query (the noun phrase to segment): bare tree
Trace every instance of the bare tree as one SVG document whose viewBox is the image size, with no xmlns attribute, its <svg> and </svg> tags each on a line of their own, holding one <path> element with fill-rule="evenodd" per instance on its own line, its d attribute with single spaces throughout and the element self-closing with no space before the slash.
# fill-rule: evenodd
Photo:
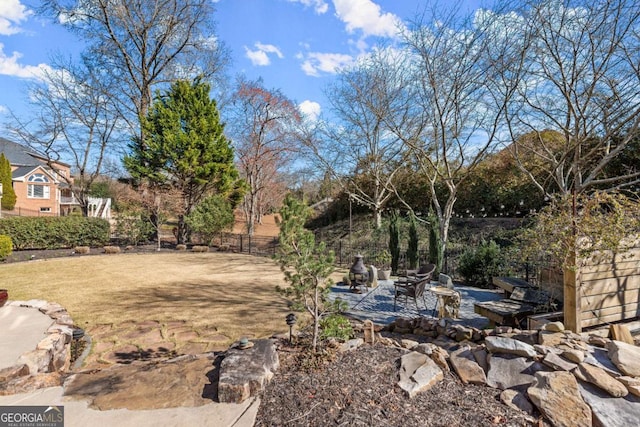
<svg viewBox="0 0 640 427">
<path fill-rule="evenodd" d="M 14 114 L 10 129 L 17 137 L 37 152 L 44 154 L 49 167 L 57 173 L 59 179 L 69 185 L 85 216 L 88 214 L 89 196 L 92 184 L 101 175 L 104 163 L 115 150 L 122 130 L 118 112 L 111 94 L 114 89 L 109 79 L 87 62 L 77 66 L 58 58 L 57 66 L 46 72 L 42 81 L 31 86 L 30 91 L 30 98 L 34 113 L 32 117 L 26 120 Z M 68 176 L 59 172 L 56 165 L 61 162 L 71 162 L 72 175 Z"/>
<path fill-rule="evenodd" d="M 407 91 L 411 89 L 406 71 L 407 62 L 400 53 L 391 49 L 378 49 L 354 66 L 341 72 L 337 81 L 327 92 L 336 122 L 324 126 L 321 138 L 306 145 L 314 150 L 316 160 L 321 163 L 321 170 L 330 171 L 337 181 L 355 202 L 368 207 L 373 211 L 376 227 L 380 228 L 382 212 L 386 204 L 394 196 L 393 186 L 396 173 L 403 167 L 406 153 L 401 139 L 389 129 L 388 124 L 397 120 L 401 126 L 412 117 L 412 110 Z"/>
<path fill-rule="evenodd" d="M 414 158 L 422 173 L 428 178 L 431 201 L 439 223 L 442 251 L 446 247 L 450 221 L 453 215 L 459 187 L 470 175 L 477 166 L 497 145 L 501 118 L 508 99 L 512 96 L 518 76 L 496 73 L 504 66 L 520 60 L 519 51 L 511 46 L 510 32 L 515 31 L 511 15 L 494 12 L 479 11 L 472 15 L 465 14 L 460 8 L 441 5 L 426 10 L 424 14 L 403 37 L 407 48 L 414 61 L 412 67 L 415 85 L 415 101 L 421 111 L 412 122 L 394 124 L 392 129 L 412 151 Z M 445 191 L 439 192 L 438 187 Z"/>
<path fill-rule="evenodd" d="M 165 87 L 176 78 L 189 79 L 199 76 L 204 80 L 210 80 L 226 65 L 228 55 L 221 43 L 215 36 L 213 21 L 213 1 L 206 0 L 42 0 L 41 12 L 52 16 L 87 43 L 86 56 L 102 68 L 103 72 L 119 79 L 121 87 L 119 91 L 112 93 L 120 102 L 123 114 L 130 122 L 132 129 L 136 129 L 143 144 L 144 140 L 140 124 L 150 108 L 153 92 Z"/>
<path fill-rule="evenodd" d="M 242 204 L 246 220 L 248 234 L 253 236 L 255 223 L 260 223 L 262 215 L 270 208 L 279 208 L 279 202 L 284 198 L 285 188 L 281 172 L 289 165 L 298 142 L 298 128 L 302 119 L 296 106 L 278 90 L 266 89 L 260 80 L 251 82 L 240 78 L 234 97 L 228 130 L 232 133 L 240 172 L 247 184 L 247 191 Z"/>
<path fill-rule="evenodd" d="M 542 191 L 581 194 L 590 188 L 617 189 L 639 183 L 640 169 L 636 166 L 616 175 L 605 174 L 606 167 L 632 144 L 638 137 L 640 115 L 640 2 L 624 0 L 596 1 L 567 0 L 563 1 L 550 0 L 541 2 L 529 2 L 519 11 L 522 18 L 522 27 L 532 42 L 521 47 L 523 60 L 517 95 L 510 103 L 505 115 L 514 143 L 511 147 L 522 168 Z M 533 174 L 522 159 L 538 158 L 537 164 L 544 167 L 544 174 Z M 506 67 L 503 72 L 514 72 Z"/>
</svg>

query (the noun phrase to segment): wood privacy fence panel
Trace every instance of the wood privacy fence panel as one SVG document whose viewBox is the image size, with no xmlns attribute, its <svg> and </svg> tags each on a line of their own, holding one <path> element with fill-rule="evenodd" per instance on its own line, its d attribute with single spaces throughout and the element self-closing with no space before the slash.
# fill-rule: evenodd
<svg viewBox="0 0 640 427">
<path fill-rule="evenodd" d="M 580 267 L 577 272 L 565 271 L 564 278 L 565 292 L 564 297 L 565 322 L 568 328 L 579 332 L 584 328 L 640 317 L 640 243 L 636 242 L 634 247 L 623 253 L 616 253 L 604 251 L 593 254 L 589 257 L 581 260 L 578 264 Z"/>
</svg>

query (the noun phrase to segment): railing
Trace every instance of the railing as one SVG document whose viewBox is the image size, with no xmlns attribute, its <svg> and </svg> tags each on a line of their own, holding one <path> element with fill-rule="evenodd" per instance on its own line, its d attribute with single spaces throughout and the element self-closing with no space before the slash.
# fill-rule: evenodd
<svg viewBox="0 0 640 427">
<path fill-rule="evenodd" d="M 81 205 L 75 196 L 61 196 L 60 199 L 60 204 L 67 205 Z"/>
<path fill-rule="evenodd" d="M 105 219 L 111 218 L 111 198 L 102 198 L 88 197 L 88 217 L 97 217 Z"/>
</svg>

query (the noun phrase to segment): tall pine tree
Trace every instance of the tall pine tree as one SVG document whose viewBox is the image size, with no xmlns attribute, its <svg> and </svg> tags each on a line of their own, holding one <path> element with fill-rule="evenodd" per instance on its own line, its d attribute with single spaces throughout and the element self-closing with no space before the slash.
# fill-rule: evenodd
<svg viewBox="0 0 640 427">
<path fill-rule="evenodd" d="M 210 86 L 198 80 L 192 82 L 180 80 L 172 84 L 171 88 L 163 95 L 158 95 L 148 115 L 143 121 L 143 132 L 146 136 L 144 143 L 135 137 L 130 145 L 130 155 L 125 157 L 124 164 L 134 179 L 149 182 L 152 186 L 161 187 L 171 186 L 181 192 L 182 204 L 178 217 L 178 243 L 185 243 L 190 232 L 184 219 L 206 195 L 214 193 L 230 196 L 240 188 L 238 173 L 234 165 L 234 153 L 229 140 L 225 137 L 216 102 L 209 97 Z"/>
<path fill-rule="evenodd" d="M 0 183 L 2 183 L 3 189 L 3 193 L 1 203 L 2 209 L 9 210 L 13 209 L 17 200 L 17 197 L 14 190 L 12 186 L 12 173 L 10 163 L 3 153 L 0 153 Z"/>
</svg>

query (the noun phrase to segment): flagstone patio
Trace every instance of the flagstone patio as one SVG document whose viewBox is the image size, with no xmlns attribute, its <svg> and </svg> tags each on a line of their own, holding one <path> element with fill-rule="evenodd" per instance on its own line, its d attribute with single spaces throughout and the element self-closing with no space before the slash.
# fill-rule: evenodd
<svg viewBox="0 0 640 427">
<path fill-rule="evenodd" d="M 364 320 L 368 319 L 380 324 L 389 324 L 397 317 L 433 316 L 437 301 L 437 297 L 426 289 L 425 294 L 426 307 L 424 307 L 422 299 L 418 300 L 418 310 L 410 297 L 406 303 L 402 299 L 398 300 L 396 309 L 394 312 L 394 289 L 393 280 L 379 280 L 377 288 L 367 288 L 367 292 L 358 294 L 350 292 L 349 286 L 339 283 L 332 287 L 329 298 L 333 300 L 339 298 L 348 303 L 349 307 L 347 314 L 353 317 Z M 453 322 L 481 328 L 488 324 L 488 319 L 475 313 L 474 308 L 474 303 L 498 300 L 503 298 L 502 290 L 484 289 L 474 287 L 455 285 L 455 289 L 461 293 L 461 303 L 459 313 L 459 318 Z M 432 282 L 432 286 L 436 286 L 436 282 Z"/>
</svg>

